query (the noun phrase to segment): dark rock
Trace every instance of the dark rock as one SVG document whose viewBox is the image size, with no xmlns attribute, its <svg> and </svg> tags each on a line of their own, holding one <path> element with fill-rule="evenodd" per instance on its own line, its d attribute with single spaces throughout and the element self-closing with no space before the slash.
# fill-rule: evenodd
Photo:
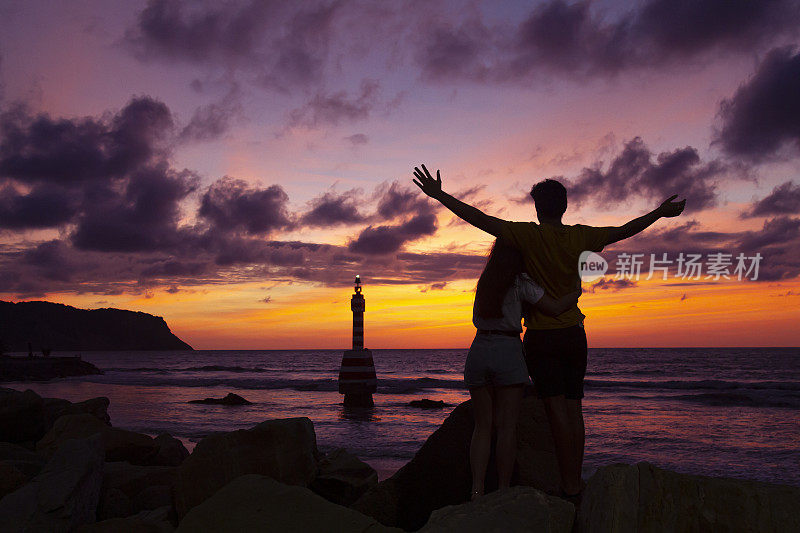
<svg viewBox="0 0 800 533">
<path fill-rule="evenodd" d="M 133 464 L 146 465 L 151 464 L 157 455 L 159 449 L 153 438 L 146 435 L 108 426 L 92 415 L 84 413 L 61 416 L 55 423 L 51 429 L 37 444 L 37 450 L 45 454 L 50 454 L 61 445 L 66 439 L 83 438 L 100 433 L 105 450 L 105 456 L 108 461 L 127 461 Z"/>
<path fill-rule="evenodd" d="M 103 462 L 103 447 L 99 436 L 86 439 L 75 439 L 66 441 L 55 453 L 39 475 L 33 480 L 0 500 L 0 524 L 4 524 L 5 531 L 38 531 L 61 532 L 72 531 L 82 524 L 95 521 L 96 511 L 101 489 Z"/>
<path fill-rule="evenodd" d="M 7 495 L 17 490 L 31 479 L 31 476 L 27 475 L 15 466 L 6 462 L 0 462 L 0 500 Z"/>
<path fill-rule="evenodd" d="M 33 391 L 29 390 L 22 392 L 12 389 L 0 388 L 0 441 L 25 444 L 34 443 L 42 438 L 60 416 L 67 414 L 88 413 L 107 425 L 110 420 L 107 412 L 108 404 L 108 399 L 103 397 L 96 398 L 77 403 L 72 403 L 66 400 L 46 398 L 41 397 Z"/>
<path fill-rule="evenodd" d="M 73 403 L 66 400 L 51 398 L 44 398 L 44 413 L 46 426 L 49 430 L 56 420 L 62 416 L 69 414 L 76 414 L 85 413 L 90 414 L 107 425 L 111 425 L 110 421 L 110 417 L 107 411 L 110 403 L 108 397 L 97 397 L 85 401 Z"/>
<path fill-rule="evenodd" d="M 130 498 L 122 491 L 116 488 L 110 488 L 102 491 L 97 510 L 97 520 L 105 520 L 113 518 L 118 518 L 130 516 L 134 513 L 134 508 Z"/>
<path fill-rule="evenodd" d="M 153 439 L 158 447 L 157 455 L 151 464 L 166 466 L 178 466 L 189 456 L 189 452 L 180 440 L 167 433 L 162 433 Z"/>
<path fill-rule="evenodd" d="M 222 487 L 241 475 L 255 473 L 269 476 L 286 484 L 307 486 L 315 476 L 317 454 L 316 437 L 312 423 L 307 417 L 266 421 L 250 429 L 210 435 L 199 442 L 190 456 L 178 467 L 175 489 L 175 504 L 178 514 L 181 518 L 192 508 L 204 501 Z"/>
<path fill-rule="evenodd" d="M 103 480 L 103 490 L 120 489 L 129 499 L 134 500 L 143 491 L 152 486 L 174 485 L 176 473 L 175 467 L 133 465 L 127 462 L 106 462 Z"/>
<path fill-rule="evenodd" d="M 589 481 L 584 493 L 578 517 L 578 524 L 583 532 L 606 531 L 800 531 L 800 487 L 768 484 L 752 481 L 681 474 L 661 469 L 647 463 L 632 465 L 613 465 L 600 468 Z"/>
<path fill-rule="evenodd" d="M 407 530 L 417 530 L 425 524 L 433 510 L 465 502 L 469 499 L 471 480 L 469 461 L 469 447 L 474 424 L 471 402 L 467 401 L 457 406 L 443 423 L 425 442 L 412 460 L 391 477 L 371 489 L 353 504 L 353 508 L 376 519 L 386 525 L 397 526 Z M 518 452 L 514 483 L 528 485 L 543 491 L 553 490 L 560 483 L 552 440 L 542 402 L 533 397 L 526 397 L 522 403 L 518 428 Z M 497 481 L 493 458 L 491 458 L 485 487 L 488 493 L 496 487 Z"/>
<path fill-rule="evenodd" d="M 65 377 L 102 374 L 102 371 L 92 364 L 77 357 L 8 357 L 0 357 L 0 374 L 3 382 L 26 381 L 44 381 Z"/>
<path fill-rule="evenodd" d="M 285 485 L 265 476 L 257 475 L 243 475 L 227 484 L 204 502 L 193 508 L 180 522 L 176 532 L 209 533 L 273 531 L 278 532 L 309 532 L 324 531 L 328 533 L 372 532 L 376 533 L 401 530 L 386 528 L 374 520 L 351 509 L 331 503 L 304 487 Z"/>
<path fill-rule="evenodd" d="M 460 533 L 493 533 L 543 531 L 555 533 L 571 533 L 575 517 L 575 508 L 572 504 L 554 496 L 549 496 L 531 487 L 513 487 L 509 489 L 496 491 L 474 501 L 447 507 L 434 511 L 426 525 L 419 531 L 427 533 L 447 533 L 456 531 Z"/>
<path fill-rule="evenodd" d="M 343 449 L 337 449 L 325 456 L 318 464 L 318 472 L 310 486 L 313 491 L 329 501 L 341 505 L 349 506 L 368 490 L 378 484 L 378 477 L 376 471 L 370 466 Z"/>
<path fill-rule="evenodd" d="M 0 300 L 0 334 L 3 338 L 6 350 L 11 352 L 28 351 L 28 342 L 33 342 L 37 351 L 43 347 L 59 351 L 98 350 L 112 351 L 119 350 L 192 350 L 190 346 L 172 334 L 163 318 L 145 313 L 116 309 L 84 310 L 61 304 L 39 301 L 13 303 Z"/>
<path fill-rule="evenodd" d="M 78 529 L 76 533 L 172 533 L 175 529 L 173 522 L 176 524 L 177 522 L 171 507 L 165 507 L 153 510 L 141 512 L 137 514 L 122 518 L 114 518 L 100 521 L 93 524 L 85 525 Z"/>
<path fill-rule="evenodd" d="M 444 401 L 440 400 L 438 401 L 427 399 L 422 399 L 420 400 L 414 400 L 408 403 L 409 407 L 414 407 L 426 409 L 439 409 L 443 408 L 447 406 Z"/>
<path fill-rule="evenodd" d="M 145 488 L 133 499 L 133 507 L 137 512 L 156 509 L 163 507 L 172 505 L 172 487 L 169 485 L 156 485 Z"/>
<path fill-rule="evenodd" d="M 238 405 L 251 405 L 251 402 L 238 395 L 229 392 L 224 398 L 207 398 L 200 400 L 191 400 L 187 403 L 199 404 L 222 405 L 229 405 L 233 406 Z"/>
<path fill-rule="evenodd" d="M 43 409 L 44 403 L 43 399 L 33 391 L 29 390 L 22 392 L 11 389 L 0 389 L 0 441 L 15 443 L 24 443 L 38 440 L 47 430 Z"/>
</svg>

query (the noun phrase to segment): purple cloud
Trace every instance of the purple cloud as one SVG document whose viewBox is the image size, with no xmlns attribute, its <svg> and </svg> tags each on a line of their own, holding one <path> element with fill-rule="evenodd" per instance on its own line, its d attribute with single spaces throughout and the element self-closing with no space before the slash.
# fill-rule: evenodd
<svg viewBox="0 0 800 533">
<path fill-rule="evenodd" d="M 294 223 L 291 219 L 287 208 L 288 196 L 280 185 L 273 185 L 263 189 L 249 186 L 247 182 L 226 177 L 212 184 L 202 197 L 198 214 L 213 224 L 214 229 L 220 231 L 244 231 L 251 234 L 262 234 L 293 227 Z"/>
<path fill-rule="evenodd" d="M 339 194 L 328 192 L 310 201 L 311 209 L 300 217 L 300 222 L 308 226 L 327 227 L 343 224 L 353 224 L 362 222 L 367 218 L 358 211 L 358 190 L 352 190 Z"/>
<path fill-rule="evenodd" d="M 568 180 L 568 198 L 579 204 L 588 200 L 602 204 L 615 205 L 637 195 L 655 201 L 660 201 L 674 194 L 687 198 L 687 209 L 696 210 L 714 206 L 716 198 L 715 180 L 721 177 L 729 168 L 719 161 L 702 162 L 695 148 L 687 147 L 656 155 L 650 151 L 641 139 L 637 137 L 626 143 L 623 149 L 609 164 L 605 172 L 600 168 L 585 168 L 576 178 Z"/>
<path fill-rule="evenodd" d="M 800 92 L 800 54 L 794 53 L 793 47 L 773 49 L 767 56 L 751 79 L 738 88 L 735 94 L 721 103 L 719 114 L 722 119 L 722 125 L 716 139 L 727 153 L 754 161 L 758 161 L 777 156 L 784 147 L 797 151 L 800 147 L 800 100 L 797 96 Z"/>
<path fill-rule="evenodd" d="M 751 209 L 742 214 L 743 217 L 750 217 L 776 215 L 789 215 L 800 214 L 800 185 L 795 184 L 791 181 L 787 181 L 779 186 L 775 187 L 769 195 L 754 203 Z"/>
<path fill-rule="evenodd" d="M 289 127 L 296 127 L 300 126 L 314 128 L 324 125 L 337 125 L 342 122 L 352 122 L 366 119 L 376 104 L 380 86 L 377 81 L 365 80 L 362 84 L 358 95 L 351 97 L 344 91 L 331 94 L 319 93 L 303 106 L 290 111 L 288 123 Z"/>
</svg>

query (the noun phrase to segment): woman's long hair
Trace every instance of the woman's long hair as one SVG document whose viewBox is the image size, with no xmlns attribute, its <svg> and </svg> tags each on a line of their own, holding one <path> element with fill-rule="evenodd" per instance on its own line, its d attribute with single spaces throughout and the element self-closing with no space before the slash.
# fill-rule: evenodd
<svg viewBox="0 0 800 533">
<path fill-rule="evenodd" d="M 477 316 L 484 318 L 503 318 L 502 305 L 507 292 L 512 286 L 516 277 L 524 270 L 523 258 L 519 251 L 501 239 L 497 239 L 492 247 L 483 271 L 477 283 L 475 299 L 475 307 Z"/>
</svg>

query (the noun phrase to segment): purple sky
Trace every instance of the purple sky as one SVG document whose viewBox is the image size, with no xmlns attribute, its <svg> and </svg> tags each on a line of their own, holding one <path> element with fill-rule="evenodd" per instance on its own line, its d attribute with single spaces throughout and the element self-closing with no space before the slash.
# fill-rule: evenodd
<svg viewBox="0 0 800 533">
<path fill-rule="evenodd" d="M 370 271 L 375 284 L 427 285 L 477 276 L 489 238 L 457 222 L 410 188 L 411 167 L 422 162 L 442 170 L 446 189 L 503 217 L 527 221 L 535 217 L 525 194 L 538 179 L 562 175 L 571 189 L 569 222 L 621 223 L 675 193 L 689 197 L 686 216 L 664 229 L 684 228 L 679 241 L 707 250 L 726 246 L 765 250 L 772 257 L 763 279 L 795 279 L 799 273 L 800 149 L 800 4 L 796 1 L 650 0 L 631 6 L 630 2 L 425 2 L 168 2 L 5 2 L 0 9 L 0 292 L 8 299 L 62 294 L 117 294 L 258 281 L 347 285 L 353 272 Z"/>
</svg>

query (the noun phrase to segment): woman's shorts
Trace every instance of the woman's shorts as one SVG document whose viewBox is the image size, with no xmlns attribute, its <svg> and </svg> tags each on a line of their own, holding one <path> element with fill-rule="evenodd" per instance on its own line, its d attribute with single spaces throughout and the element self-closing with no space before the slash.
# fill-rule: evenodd
<svg viewBox="0 0 800 533">
<path fill-rule="evenodd" d="M 471 388 L 486 386 L 503 386 L 529 383 L 522 342 L 520 338 L 494 334 L 485 334 L 477 333 L 467 355 L 464 371 L 464 379 L 467 386 Z"/>
</svg>

